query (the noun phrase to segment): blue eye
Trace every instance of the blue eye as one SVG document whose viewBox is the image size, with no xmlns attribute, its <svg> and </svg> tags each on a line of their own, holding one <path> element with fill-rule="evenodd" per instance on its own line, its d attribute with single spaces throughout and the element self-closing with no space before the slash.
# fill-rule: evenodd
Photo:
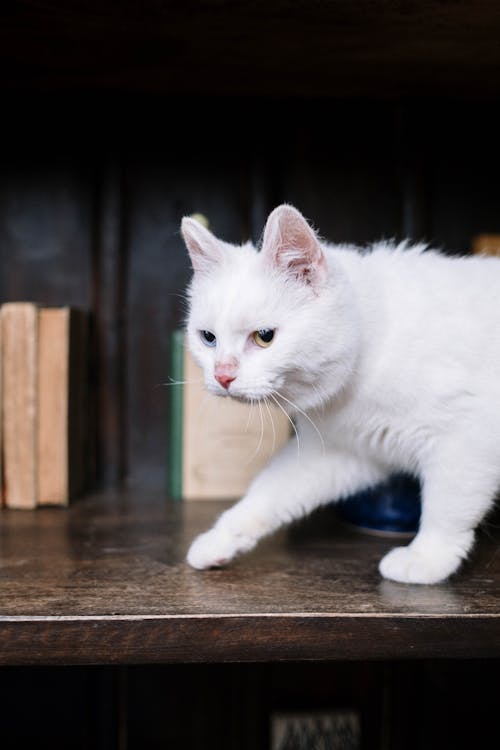
<svg viewBox="0 0 500 750">
<path fill-rule="evenodd" d="M 215 347 L 216 345 L 216 336 L 211 332 L 207 330 L 201 330 L 200 332 L 200 336 L 202 340 L 205 345 L 211 347 Z"/>
</svg>

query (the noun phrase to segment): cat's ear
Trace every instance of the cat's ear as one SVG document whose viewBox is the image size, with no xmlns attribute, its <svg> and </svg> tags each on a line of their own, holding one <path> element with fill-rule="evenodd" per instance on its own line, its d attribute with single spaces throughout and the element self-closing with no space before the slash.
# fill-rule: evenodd
<svg viewBox="0 0 500 750">
<path fill-rule="evenodd" d="M 195 272 L 201 272 L 209 270 L 211 266 L 220 262 L 223 256 L 219 241 L 208 229 L 195 219 L 190 217 L 183 217 L 181 224 L 181 233 L 189 253 L 192 265 Z"/>
<path fill-rule="evenodd" d="M 302 282 L 318 289 L 326 273 L 326 263 L 323 251 L 315 233 L 300 212 L 290 205 L 284 204 L 273 210 L 269 216 L 264 231 L 262 246 L 262 252 L 267 262 Z"/>
</svg>

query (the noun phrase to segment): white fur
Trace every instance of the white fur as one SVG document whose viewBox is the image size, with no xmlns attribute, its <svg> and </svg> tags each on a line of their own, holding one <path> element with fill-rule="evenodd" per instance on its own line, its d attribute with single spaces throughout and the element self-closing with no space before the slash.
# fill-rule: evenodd
<svg viewBox="0 0 500 750">
<path fill-rule="evenodd" d="M 239 248 L 216 240 L 206 229 L 202 238 L 192 219 L 183 221 L 183 233 L 196 269 L 190 289 L 189 342 L 192 353 L 202 368 L 209 391 L 246 399 L 276 399 L 296 420 L 300 443 L 299 455 L 295 437 L 253 482 L 244 498 L 220 517 L 213 528 L 193 541 L 187 559 L 196 569 L 217 566 L 252 548 L 264 536 L 316 507 L 375 484 L 397 471 L 407 471 L 421 478 L 423 507 L 419 532 L 409 546 L 392 550 L 380 563 L 381 575 L 400 582 L 437 583 L 452 574 L 472 547 L 475 528 L 492 503 L 500 482 L 500 260 L 480 257 L 446 257 L 419 246 L 381 242 L 366 251 L 320 243 L 299 213 L 290 206 L 281 206 L 270 215 L 260 253 L 249 244 Z M 227 359 L 237 363 L 237 376 L 227 391 L 214 380 L 214 365 Z M 255 345 L 250 334 L 261 328 L 276 328 L 275 340 L 265 350 Z M 198 330 L 210 330 L 218 337 L 215 349 L 204 346 Z M 204 263 L 195 263 L 199 250 Z"/>
</svg>

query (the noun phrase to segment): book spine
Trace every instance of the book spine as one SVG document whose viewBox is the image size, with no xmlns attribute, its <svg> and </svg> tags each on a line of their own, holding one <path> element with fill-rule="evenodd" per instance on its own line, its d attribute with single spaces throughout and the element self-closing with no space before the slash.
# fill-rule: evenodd
<svg viewBox="0 0 500 750">
<path fill-rule="evenodd" d="M 473 238 L 472 245 L 472 252 L 475 254 L 489 255 L 496 256 L 500 256 L 500 235 L 496 234 L 497 235 L 488 234 L 490 235 L 482 234 L 484 235 L 479 235 Z"/>
<path fill-rule="evenodd" d="M 183 425 L 184 411 L 183 407 L 184 389 L 182 382 L 184 378 L 184 343 L 185 335 L 183 330 L 177 330 L 172 333 L 170 353 L 170 375 L 172 382 L 169 386 L 169 400 L 170 408 L 168 454 L 167 492 L 170 498 L 177 500 L 181 500 L 183 496 Z"/>
<path fill-rule="evenodd" d="M 69 330 L 70 312 L 69 308 L 41 308 L 39 312 L 38 381 L 38 405 L 39 409 L 38 428 L 38 469 L 39 505 L 68 505 L 68 448 L 69 432 L 68 428 L 69 342 Z"/>
<path fill-rule="evenodd" d="M 35 304 L 27 303 L 7 303 L 2 307 L 1 324 L 2 328 L 3 354 L 2 362 L 3 376 L 2 398 L 5 495 L 6 505 L 10 508 L 31 509 L 36 507 L 38 496 L 38 457 L 37 432 L 38 410 L 37 396 L 38 346 L 38 310 Z"/>
</svg>

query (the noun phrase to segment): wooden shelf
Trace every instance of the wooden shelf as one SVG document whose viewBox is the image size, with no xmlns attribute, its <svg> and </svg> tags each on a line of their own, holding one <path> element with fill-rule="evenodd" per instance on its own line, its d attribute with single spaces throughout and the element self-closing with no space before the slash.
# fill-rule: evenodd
<svg viewBox="0 0 500 750">
<path fill-rule="evenodd" d="M 381 580 L 377 572 L 377 560 L 395 542 L 342 527 L 327 509 L 289 532 L 281 532 L 225 570 L 202 572 L 191 570 L 183 560 L 191 538 L 208 526 L 225 505 L 211 502 L 171 504 L 159 493 L 130 492 L 95 495 L 78 501 L 69 511 L 50 509 L 28 512 L 3 511 L 0 517 L 0 664 L 116 664 L 251 661 L 394 659 L 433 657 L 500 657 L 500 562 L 498 533 L 479 533 L 479 543 L 471 560 L 450 583 L 433 587 L 405 586 Z"/>
<path fill-rule="evenodd" d="M 500 25 L 500 8 L 494 2 L 447 2 L 427 0 L 411 4 L 377 0 L 354 4 L 349 0 L 312 4 L 306 0 L 273 0 L 231 3 L 220 0 L 202 3 L 114 2 L 103 0 L 98 3 L 64 3 L 54 0 L 50 3 L 5 3 L 0 31 L 0 56 L 2 63 L 0 82 L 10 89 L 88 90 L 93 88 L 194 94 L 367 96 L 373 98 L 420 96 L 496 96 L 500 93 L 498 36 Z"/>
</svg>

